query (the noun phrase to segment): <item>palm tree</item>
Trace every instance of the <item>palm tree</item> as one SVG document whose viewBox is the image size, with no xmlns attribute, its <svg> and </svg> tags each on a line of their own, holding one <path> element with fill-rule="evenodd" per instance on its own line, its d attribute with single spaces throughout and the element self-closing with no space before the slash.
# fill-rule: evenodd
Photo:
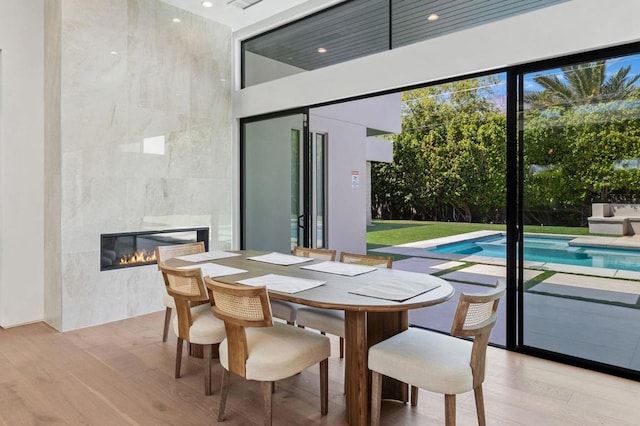
<svg viewBox="0 0 640 426">
<path fill-rule="evenodd" d="M 562 77 L 555 75 L 540 75 L 532 78 L 544 89 L 538 92 L 530 92 L 525 95 L 525 101 L 533 106 L 572 106 L 593 104 L 617 100 L 626 99 L 633 95 L 639 93 L 639 88 L 633 84 L 640 79 L 640 75 L 630 76 L 631 66 L 623 67 L 610 77 L 606 79 L 606 67 L 604 60 L 589 62 L 561 67 Z"/>
</svg>

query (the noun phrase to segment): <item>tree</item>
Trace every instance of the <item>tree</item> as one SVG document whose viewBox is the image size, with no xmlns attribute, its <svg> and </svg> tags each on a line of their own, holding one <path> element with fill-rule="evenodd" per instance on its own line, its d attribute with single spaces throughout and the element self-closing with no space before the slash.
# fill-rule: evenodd
<svg viewBox="0 0 640 426">
<path fill-rule="evenodd" d="M 562 78 L 555 74 L 534 76 L 533 80 L 542 87 L 542 91 L 529 92 L 524 99 L 531 105 L 535 107 L 562 106 L 569 107 L 579 105 L 594 104 L 629 98 L 638 93 L 638 88 L 634 85 L 640 79 L 640 75 L 630 76 L 631 66 L 622 67 L 606 79 L 606 64 L 604 60 L 570 65 L 560 68 Z"/>
<path fill-rule="evenodd" d="M 640 111 L 639 90 L 636 84 L 640 75 L 630 76 L 630 66 L 620 68 L 608 78 L 604 60 L 563 67 L 559 70 L 562 78 L 557 75 L 539 75 L 532 78 L 543 89 L 524 95 L 529 107 L 524 113 L 525 169 L 525 199 L 530 210 L 553 210 L 578 213 L 584 218 L 589 216 L 591 199 L 610 200 L 613 194 L 632 194 L 637 192 L 637 184 L 640 171 L 636 168 L 624 167 L 640 157 Z"/>
<path fill-rule="evenodd" d="M 394 161 L 390 164 L 379 164 L 374 166 L 372 176 L 372 201 L 374 213 L 382 217 L 441 220 L 484 221 L 501 220 L 501 213 L 504 205 L 505 169 L 505 117 L 492 99 L 493 93 L 489 88 L 498 81 L 493 77 L 483 77 L 403 92 L 403 132 L 394 136 Z"/>
</svg>

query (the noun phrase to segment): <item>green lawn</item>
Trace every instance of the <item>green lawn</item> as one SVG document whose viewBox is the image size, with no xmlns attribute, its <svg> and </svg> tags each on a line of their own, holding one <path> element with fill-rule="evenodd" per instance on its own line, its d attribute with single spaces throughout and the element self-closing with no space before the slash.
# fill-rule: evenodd
<svg viewBox="0 0 640 426">
<path fill-rule="evenodd" d="M 454 235 L 481 230 L 492 230 L 505 231 L 505 225 L 449 222 L 434 222 L 391 220 L 374 220 L 372 225 L 367 228 L 367 246 L 368 250 L 376 248 Z M 525 226 L 525 232 L 531 232 L 555 234 L 582 235 L 589 235 L 588 227 L 564 227 L 542 226 Z"/>
</svg>

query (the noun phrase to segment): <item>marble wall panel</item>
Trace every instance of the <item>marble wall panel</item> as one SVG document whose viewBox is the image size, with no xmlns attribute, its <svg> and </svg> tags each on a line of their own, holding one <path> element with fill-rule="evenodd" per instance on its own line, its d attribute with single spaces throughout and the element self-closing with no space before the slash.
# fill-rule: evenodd
<svg viewBox="0 0 640 426">
<path fill-rule="evenodd" d="M 203 226 L 211 226 L 211 248 L 231 248 L 232 199 L 231 74 L 231 32 L 229 28 L 193 15 L 155 0 L 60 0 L 62 8 L 60 180 L 61 184 L 60 255 L 62 282 L 62 329 L 67 330 L 120 319 L 162 309 L 161 297 L 164 289 L 155 265 L 100 272 L 99 261 L 99 235 L 103 233 L 136 231 L 146 229 Z M 164 149 L 150 153 L 143 151 L 145 138 L 164 137 Z"/>
<path fill-rule="evenodd" d="M 61 245 L 61 112 L 61 6 L 59 0 L 45 1 L 45 73 L 45 132 L 44 157 L 45 193 L 44 207 L 45 211 L 44 220 L 44 270 L 44 320 L 56 329 L 62 329 L 62 286 L 60 249 Z"/>
</svg>

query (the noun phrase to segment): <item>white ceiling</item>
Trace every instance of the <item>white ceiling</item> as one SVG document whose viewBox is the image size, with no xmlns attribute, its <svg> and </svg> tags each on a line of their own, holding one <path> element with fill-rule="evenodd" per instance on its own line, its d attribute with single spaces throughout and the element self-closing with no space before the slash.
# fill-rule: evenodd
<svg viewBox="0 0 640 426">
<path fill-rule="evenodd" d="M 202 0 L 162 0 L 163 2 L 228 26 L 234 31 L 236 31 L 283 12 L 294 7 L 298 7 L 298 12 L 307 5 L 310 11 L 315 10 L 321 2 L 310 0 L 262 0 L 244 10 L 231 4 L 232 0 L 210 0 L 214 6 L 207 8 L 202 5 Z M 323 3 L 331 3 L 331 1 L 326 1 Z"/>
</svg>

